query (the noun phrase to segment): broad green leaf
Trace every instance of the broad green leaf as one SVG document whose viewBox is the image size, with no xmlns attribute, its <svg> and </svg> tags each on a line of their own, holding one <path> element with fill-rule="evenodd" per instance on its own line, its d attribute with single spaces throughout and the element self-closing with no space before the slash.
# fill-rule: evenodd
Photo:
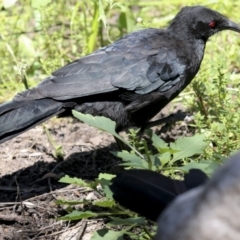
<svg viewBox="0 0 240 240">
<path fill-rule="evenodd" d="M 130 152 L 123 150 L 125 151 L 119 152 L 110 152 L 115 156 L 116 156 L 120 158 L 125 162 L 128 162 L 119 165 L 125 166 L 129 166 L 141 168 L 145 168 L 148 169 L 148 165 L 147 161 L 146 161 L 140 157 L 133 153 L 128 153 Z"/>
<path fill-rule="evenodd" d="M 111 179 L 115 177 L 115 175 L 103 173 L 100 173 L 98 177 L 98 180 L 97 181 L 101 186 L 107 198 L 112 199 L 112 192 L 109 187 L 110 183 L 111 183 Z M 110 199 L 109 201 L 111 201 Z"/>
<path fill-rule="evenodd" d="M 100 207 L 104 207 L 111 208 L 115 206 L 116 204 L 114 200 L 112 199 L 113 200 L 107 199 L 102 199 L 100 200 L 92 202 L 94 203 L 92 204 Z"/>
<path fill-rule="evenodd" d="M 205 148 L 208 146 L 208 142 L 203 140 L 205 140 L 205 134 L 197 134 L 191 137 L 181 137 L 177 139 L 174 143 L 170 143 L 170 148 L 174 150 L 178 150 L 177 152 L 173 153 L 173 157 L 171 161 L 171 164 L 178 160 L 186 158 L 199 154 L 203 153 Z"/>
<path fill-rule="evenodd" d="M 160 148 L 160 153 L 164 154 L 165 153 L 173 154 L 179 152 L 179 150 L 175 150 L 170 148 L 170 147 L 166 148 Z"/>
<path fill-rule="evenodd" d="M 148 165 L 148 169 L 154 171 L 156 171 L 161 165 L 161 163 L 157 155 L 151 155 L 149 156 L 151 160 L 151 166 L 149 169 L 149 163 Z"/>
<path fill-rule="evenodd" d="M 116 126 L 116 123 L 108 118 L 101 116 L 95 116 L 95 117 L 89 114 L 83 114 L 74 110 L 72 112 L 74 117 L 78 118 L 80 120 L 85 123 L 86 123 L 91 126 L 95 127 L 99 129 L 107 132 L 113 135 L 114 136 L 119 138 L 119 136 L 116 132 L 115 130 Z"/>
<path fill-rule="evenodd" d="M 126 225 L 139 224 L 137 225 L 142 224 L 146 224 L 146 222 L 145 218 L 141 217 L 131 218 L 125 218 L 111 217 L 111 222 L 106 225 L 111 226 Z"/>
<path fill-rule="evenodd" d="M 158 158 L 160 159 L 161 165 L 163 167 L 170 162 L 171 158 L 171 153 L 170 152 L 166 152 L 162 154 L 159 154 Z"/>
<path fill-rule="evenodd" d="M 97 181 L 101 186 L 103 191 L 108 199 L 112 199 L 112 192 L 109 187 L 111 180 L 106 179 L 102 178 L 98 179 Z"/>
<path fill-rule="evenodd" d="M 98 179 L 103 179 L 110 180 L 116 176 L 112 174 L 102 173 L 100 173 L 98 177 Z"/>
<path fill-rule="evenodd" d="M 159 155 L 161 154 L 157 154 L 155 155 L 151 155 L 152 158 L 153 156 L 153 163 L 152 170 L 154 171 L 160 168 L 162 164 L 161 160 L 160 162 L 160 158 Z"/>
<path fill-rule="evenodd" d="M 84 219 L 92 217 L 97 217 L 98 215 L 99 214 L 89 211 L 82 212 L 80 211 L 74 210 L 73 212 L 57 219 L 62 220 L 77 220 Z"/>
<path fill-rule="evenodd" d="M 66 175 L 60 179 L 59 182 L 65 183 L 78 185 L 84 187 L 91 187 L 93 186 L 89 183 L 87 183 L 83 180 L 79 178 L 74 177 L 74 178 L 71 177 L 67 175 Z"/>
<path fill-rule="evenodd" d="M 123 236 L 125 232 L 125 231 L 121 230 L 123 231 L 115 231 L 107 229 L 101 229 L 99 230 L 93 233 L 95 234 L 91 237 L 91 240 L 123 240 Z"/>
<path fill-rule="evenodd" d="M 160 138 L 150 129 L 148 130 L 146 130 L 147 135 L 149 136 L 152 142 L 154 147 L 157 149 L 169 149 L 168 144 Z"/>
<path fill-rule="evenodd" d="M 210 163 L 198 163 L 194 161 L 193 161 L 189 163 L 184 166 L 180 167 L 176 167 L 176 169 L 183 170 L 184 172 L 188 172 L 191 169 L 199 169 L 205 172 L 205 171 L 209 166 Z"/>
<path fill-rule="evenodd" d="M 211 176 L 219 166 L 220 164 L 215 161 L 211 160 L 201 160 L 198 162 L 192 161 L 184 166 L 175 168 L 175 169 L 184 170 L 182 171 L 187 172 L 191 169 L 199 169 L 203 171 L 209 176 Z"/>
<path fill-rule="evenodd" d="M 217 162 L 214 160 L 200 160 L 199 163 L 202 164 L 208 164 L 207 168 L 204 170 L 205 173 L 210 176 L 213 175 L 213 174 L 217 168 L 222 164 L 218 162 Z"/>
<path fill-rule="evenodd" d="M 107 132 L 111 134 L 115 137 L 122 141 L 125 144 L 137 153 L 140 157 L 142 155 L 135 149 L 124 139 L 118 134 L 117 134 L 115 130 L 116 126 L 116 123 L 108 118 L 101 116 L 95 116 L 95 117 L 89 114 L 83 114 L 74 110 L 72 112 L 73 116 L 77 118 L 83 122 L 86 123 L 91 126 L 95 127 L 99 129 Z"/>
</svg>

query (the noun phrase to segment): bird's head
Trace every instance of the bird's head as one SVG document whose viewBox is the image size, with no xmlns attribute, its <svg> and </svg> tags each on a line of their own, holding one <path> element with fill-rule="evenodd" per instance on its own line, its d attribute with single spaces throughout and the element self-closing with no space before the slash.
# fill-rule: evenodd
<svg viewBox="0 0 240 240">
<path fill-rule="evenodd" d="M 201 39 L 206 42 L 210 36 L 220 31 L 225 30 L 230 30 L 240 32 L 240 26 L 237 24 L 231 21 L 227 18 L 218 12 L 205 7 L 199 6 L 194 6 L 192 7 L 184 7 L 177 15 L 173 20 L 169 28 L 172 29 L 180 34 L 188 35 L 188 37 L 193 37 L 199 39 Z"/>
</svg>

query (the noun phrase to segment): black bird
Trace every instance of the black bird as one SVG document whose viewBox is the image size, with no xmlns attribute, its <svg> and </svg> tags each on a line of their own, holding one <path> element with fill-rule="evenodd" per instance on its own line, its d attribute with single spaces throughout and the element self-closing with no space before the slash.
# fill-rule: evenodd
<svg viewBox="0 0 240 240">
<path fill-rule="evenodd" d="M 34 88 L 17 94 L 11 102 L 0 105 L 0 143 L 12 138 L 25 131 L 45 121 L 55 115 L 71 113 L 72 109 L 85 113 L 109 117 L 117 123 L 117 132 L 132 125 L 142 127 L 189 84 L 198 71 L 204 54 L 205 45 L 208 38 L 219 31 L 227 29 L 240 32 L 240 27 L 216 11 L 200 6 L 186 7 L 181 10 L 166 29 L 146 29 L 131 33 L 113 43 L 67 65 L 56 71 Z"/>
<path fill-rule="evenodd" d="M 219 169 L 207 183 L 199 187 L 185 193 L 176 198 L 173 202 L 160 216 L 158 223 L 158 233 L 155 240 L 210 240 L 214 239 L 219 240 L 240 240 L 240 220 L 239 222 L 240 211 L 240 152 L 238 154 L 234 156 Z"/>
<path fill-rule="evenodd" d="M 240 153 L 238 153 L 217 170 L 211 179 L 207 180 L 205 174 L 198 170 L 191 170 L 183 182 L 172 180 L 154 172 L 147 170 L 134 170 L 124 171 L 113 178 L 111 188 L 114 198 L 122 204 L 152 220 L 156 220 L 158 215 L 158 231 L 155 240 L 210 240 L 214 239 L 221 240 L 240 240 L 240 220 L 239 222 L 240 210 Z M 188 190 L 184 192 L 184 187 Z"/>
<path fill-rule="evenodd" d="M 207 175 L 203 172 L 201 170 L 195 169 L 190 170 L 189 173 L 185 174 L 183 181 L 178 180 L 174 180 L 170 178 L 155 172 L 148 170 L 144 170 L 136 169 L 134 170 L 126 170 L 119 173 L 116 177 L 112 179 L 112 183 L 110 186 L 114 199 L 122 205 L 140 214 L 153 221 L 156 221 L 159 216 L 164 209 L 177 197 L 187 191 L 197 187 L 205 183 L 208 179 Z"/>
</svg>

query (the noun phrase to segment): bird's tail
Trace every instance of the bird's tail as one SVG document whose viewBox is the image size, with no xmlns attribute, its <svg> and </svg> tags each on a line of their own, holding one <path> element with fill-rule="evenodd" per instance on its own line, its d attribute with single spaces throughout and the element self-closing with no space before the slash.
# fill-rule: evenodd
<svg viewBox="0 0 240 240">
<path fill-rule="evenodd" d="M 16 136 L 37 125 L 47 120 L 47 119 L 64 111 L 63 107 L 63 103 L 56 101 L 52 99 L 35 99 L 37 100 L 14 101 L 5 103 L 0 106 L 0 144 Z"/>
<path fill-rule="evenodd" d="M 190 172 L 185 175 L 184 181 L 174 180 L 170 178 L 155 172 L 147 170 L 141 170 L 133 170 L 123 171 L 119 173 L 116 177 L 112 179 L 112 184 L 110 188 L 113 193 L 114 199 L 122 205 L 146 217 L 151 220 L 156 221 L 160 213 L 164 210 L 167 205 L 179 195 L 190 189 L 198 186 L 202 184 L 207 180 L 207 176 L 201 171 L 197 169 L 190 170 Z"/>
</svg>

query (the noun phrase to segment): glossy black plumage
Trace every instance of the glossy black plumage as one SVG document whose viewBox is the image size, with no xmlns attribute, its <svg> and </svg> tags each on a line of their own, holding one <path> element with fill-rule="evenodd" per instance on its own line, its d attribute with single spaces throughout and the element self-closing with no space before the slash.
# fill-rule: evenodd
<svg viewBox="0 0 240 240">
<path fill-rule="evenodd" d="M 178 196 L 191 189 L 199 186 L 205 183 L 208 178 L 203 172 L 197 169 L 193 169 L 189 171 L 189 173 L 185 174 L 183 181 L 178 180 L 174 180 L 170 178 L 155 172 L 147 170 L 128 170 L 120 172 L 112 181 L 110 188 L 113 193 L 114 199 L 122 205 L 142 215 L 151 220 L 156 221 L 158 217 L 165 208 Z"/>
<path fill-rule="evenodd" d="M 181 10 L 166 29 L 146 29 L 131 33 L 111 44 L 65 66 L 56 71 L 37 86 L 15 96 L 12 102 L 0 105 L 0 143 L 5 141 L 27 130 L 51 117 L 60 113 L 71 113 L 72 108 L 84 113 L 109 117 L 117 123 L 117 132 L 132 125 L 142 127 L 189 84 L 198 71 L 204 54 L 205 43 L 212 34 L 227 29 L 240 32 L 240 27 L 217 12 L 201 6 L 194 7 L 186 7 Z"/>
</svg>

